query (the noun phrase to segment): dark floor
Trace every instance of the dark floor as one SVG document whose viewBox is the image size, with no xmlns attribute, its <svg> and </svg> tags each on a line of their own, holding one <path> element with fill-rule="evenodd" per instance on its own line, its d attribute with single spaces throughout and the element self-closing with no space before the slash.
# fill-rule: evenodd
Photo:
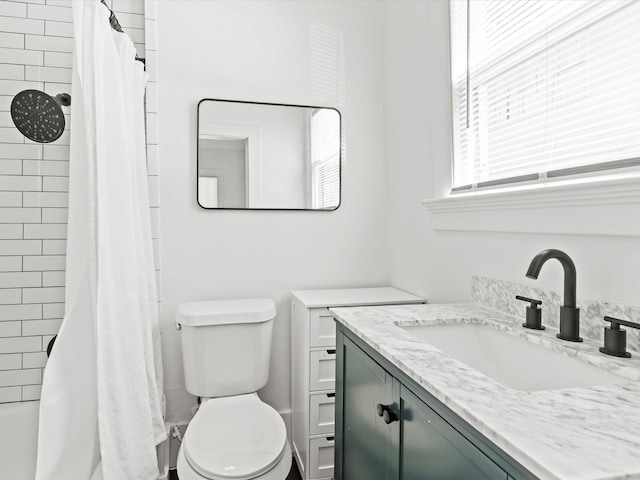
<svg viewBox="0 0 640 480">
<path fill-rule="evenodd" d="M 288 476 L 287 476 L 286 480 L 301 480 L 301 477 L 298 470 L 296 461 L 292 459 L 292 465 L 291 470 Z M 170 470 L 170 473 L 169 480 L 179 480 L 176 470 Z"/>
<path fill-rule="evenodd" d="M 297 463 L 294 458 L 292 461 L 292 465 L 291 470 L 286 480 L 301 480 L 301 478 L 300 474 L 298 470 Z"/>
</svg>

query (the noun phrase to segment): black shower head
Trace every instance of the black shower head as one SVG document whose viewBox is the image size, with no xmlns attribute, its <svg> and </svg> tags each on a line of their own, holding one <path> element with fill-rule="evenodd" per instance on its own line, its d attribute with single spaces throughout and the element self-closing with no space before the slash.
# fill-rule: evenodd
<svg viewBox="0 0 640 480">
<path fill-rule="evenodd" d="M 15 125 L 22 134 L 31 140 L 41 143 L 49 143 L 55 141 L 62 135 L 65 125 L 65 120 L 61 105 L 69 106 L 72 98 L 67 94 L 58 94 L 55 98 L 43 92 L 36 90 L 24 90 L 16 95 L 11 104 L 11 116 Z"/>
</svg>

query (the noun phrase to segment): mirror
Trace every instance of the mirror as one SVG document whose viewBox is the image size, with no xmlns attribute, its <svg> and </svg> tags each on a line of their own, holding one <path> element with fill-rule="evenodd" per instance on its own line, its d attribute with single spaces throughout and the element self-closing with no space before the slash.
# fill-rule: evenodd
<svg viewBox="0 0 640 480">
<path fill-rule="evenodd" d="M 208 99 L 203 99 L 198 103 L 197 198 L 198 204 L 205 209 L 274 209 L 301 210 L 335 210 L 340 206 L 341 184 L 341 117 L 339 111 L 333 108 Z"/>
</svg>

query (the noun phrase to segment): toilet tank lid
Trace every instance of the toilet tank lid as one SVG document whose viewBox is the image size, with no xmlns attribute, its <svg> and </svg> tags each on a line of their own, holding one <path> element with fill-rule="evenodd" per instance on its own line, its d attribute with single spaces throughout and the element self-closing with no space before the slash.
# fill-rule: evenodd
<svg viewBox="0 0 640 480">
<path fill-rule="evenodd" d="M 213 301 L 191 302 L 180 304 L 177 309 L 176 322 L 181 325 L 192 326 L 199 326 L 265 322 L 274 318 L 276 314 L 275 304 L 272 299 L 262 298 L 256 298 L 254 299 L 241 299 L 235 300 Z"/>
</svg>

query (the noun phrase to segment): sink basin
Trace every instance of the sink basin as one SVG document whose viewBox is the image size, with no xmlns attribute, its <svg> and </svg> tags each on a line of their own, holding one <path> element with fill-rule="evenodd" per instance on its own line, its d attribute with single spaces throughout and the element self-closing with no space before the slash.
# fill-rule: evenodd
<svg viewBox="0 0 640 480">
<path fill-rule="evenodd" d="M 597 367 L 540 346 L 485 325 L 477 324 L 426 325 L 399 327 L 407 332 L 434 346 L 443 352 L 470 367 L 475 369 L 507 387 L 528 392 L 576 387 L 588 387 L 602 385 L 620 384 L 630 382 L 625 377 L 605 371 Z"/>
</svg>

